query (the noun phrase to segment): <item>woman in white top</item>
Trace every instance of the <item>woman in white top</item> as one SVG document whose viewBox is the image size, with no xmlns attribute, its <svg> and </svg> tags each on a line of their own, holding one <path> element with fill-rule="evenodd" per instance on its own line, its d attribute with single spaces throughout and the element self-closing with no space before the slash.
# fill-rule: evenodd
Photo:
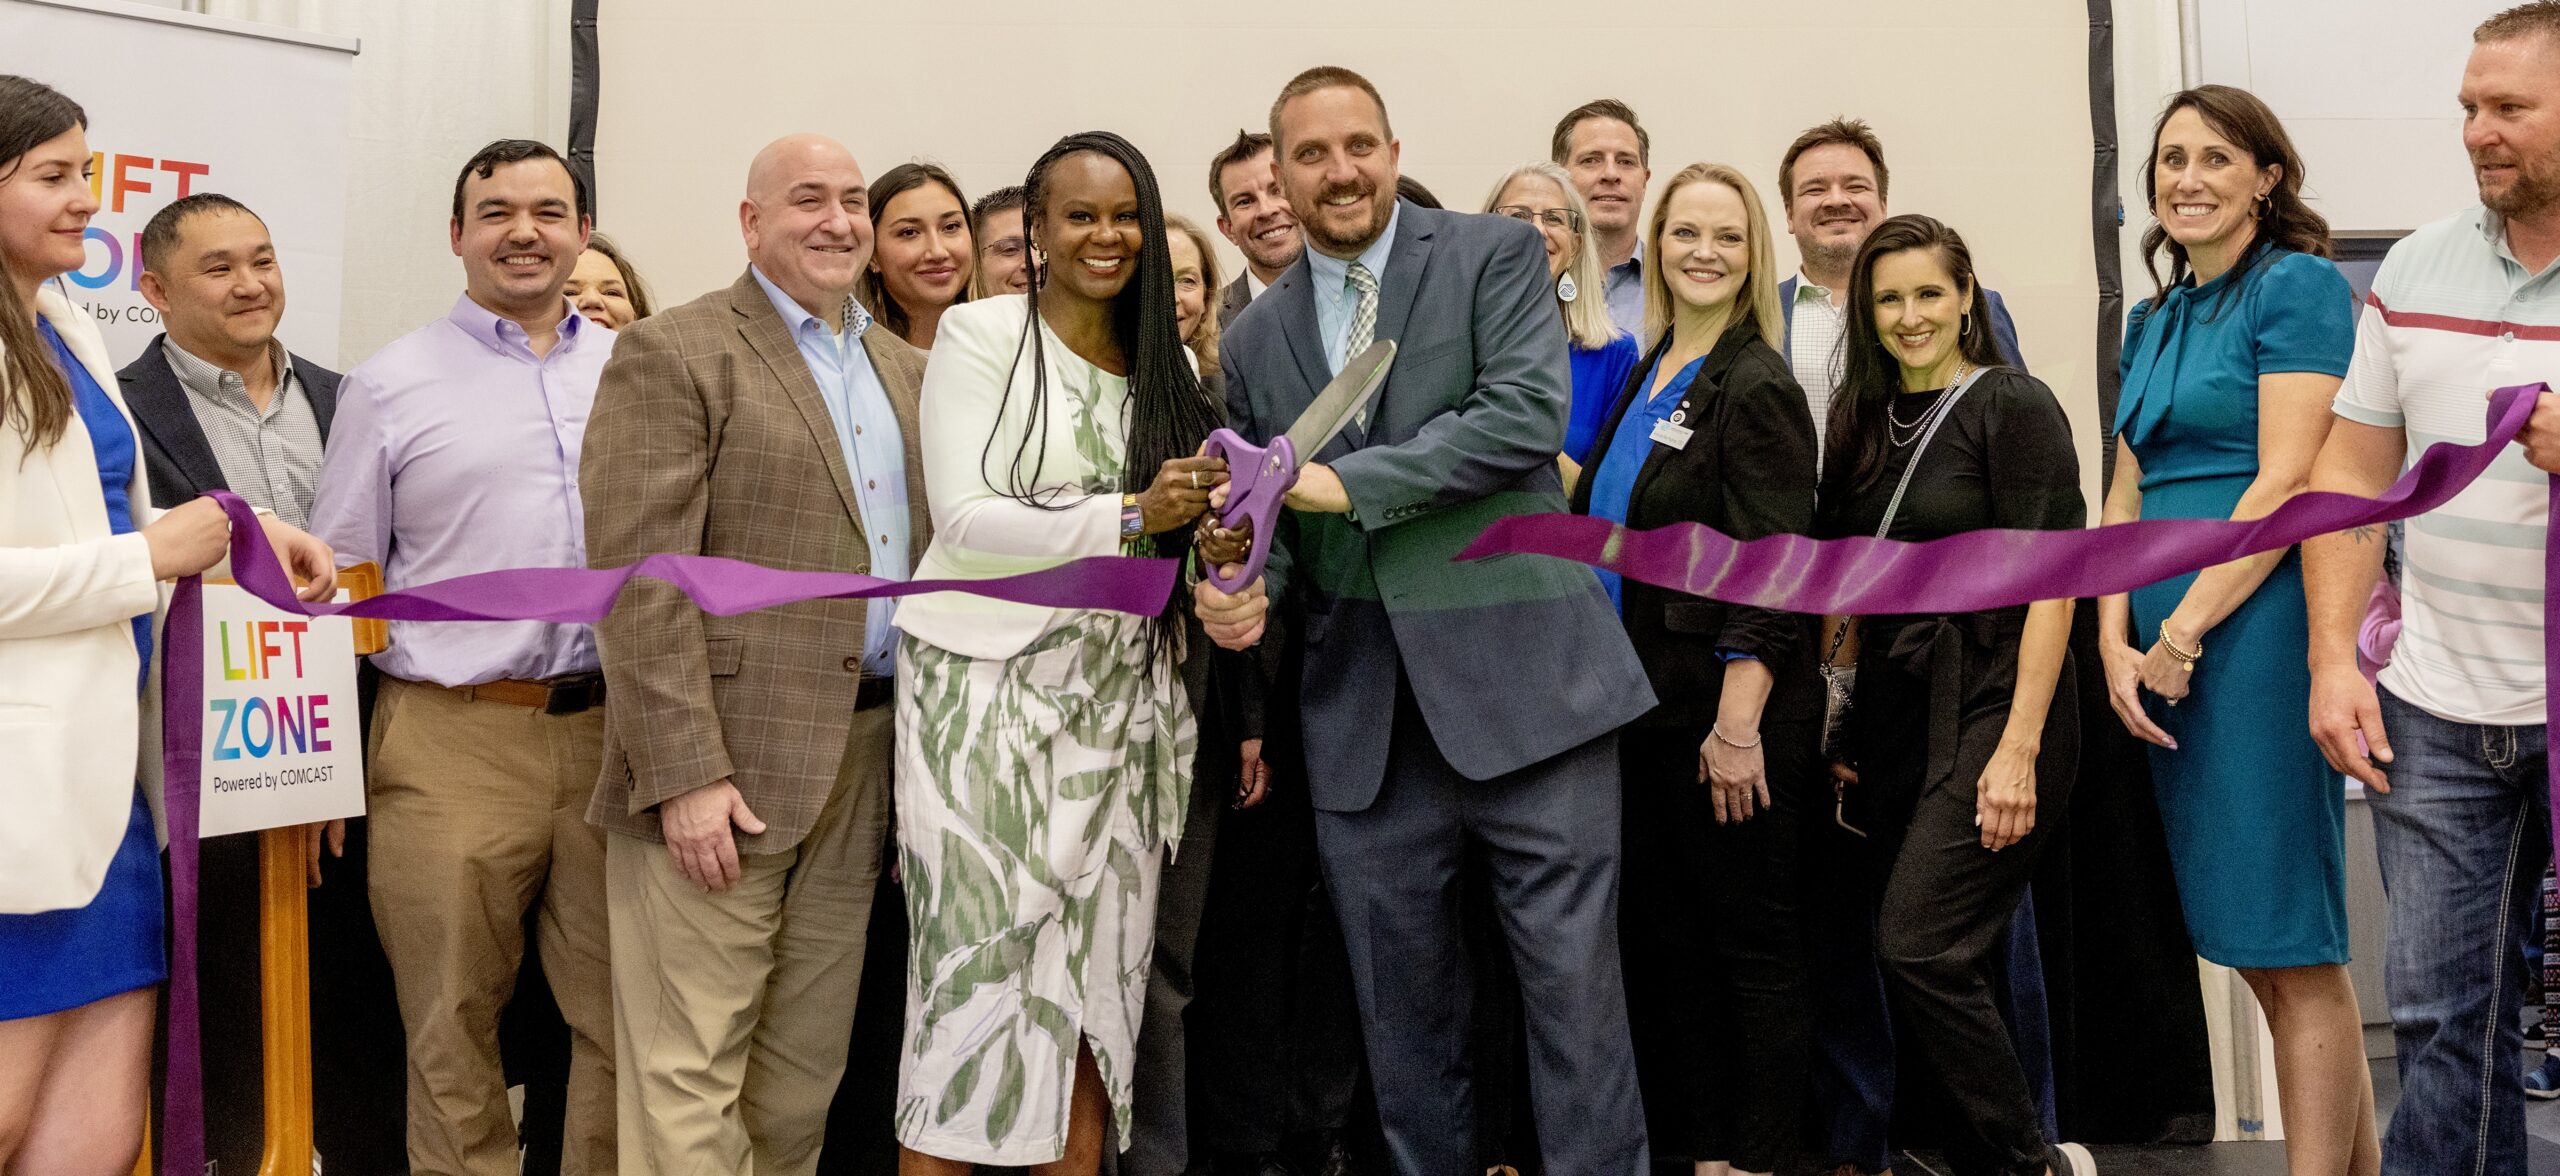
<svg viewBox="0 0 2560 1176">
<path fill-rule="evenodd" d="M 1125 1138 L 1161 861 L 1183 827 L 1196 732 L 1177 668 L 1183 616 L 1172 598 L 1155 618 L 932 594 L 900 606 L 897 790 L 900 854 L 912 926 L 905 1048 L 895 1120 L 903 1173 L 965 1173 L 978 1163 L 1084 1176 L 1098 1170 L 1107 1104 Z M 1029 292 L 955 305 L 942 318 L 922 397 L 921 444 L 936 533 L 917 578 L 989 578 L 1101 554 L 1183 555 L 1224 463 L 1194 454 L 1221 418 L 1178 334 L 1164 213 L 1147 161 L 1119 136 L 1096 132 L 1061 139 L 1029 171 L 1027 208 L 1038 273 Z"/>
<path fill-rule="evenodd" d="M 73 1174 L 130 1173 L 144 1134 L 156 987 L 167 975 L 154 813 L 159 805 L 158 679 L 149 669 L 163 600 L 160 581 L 214 570 L 227 551 L 227 517 L 208 499 L 162 513 L 151 509 L 134 428 L 90 315 L 44 284 L 83 265 L 87 222 L 96 209 L 83 111 L 60 93 L 25 78 L 0 74 L 0 404 L 0 803 L 8 814 L 0 823 L 0 1171 Z M 332 553 L 302 532 L 268 519 L 268 538 L 314 581 L 305 598 L 318 599 L 335 581 Z"/>
</svg>

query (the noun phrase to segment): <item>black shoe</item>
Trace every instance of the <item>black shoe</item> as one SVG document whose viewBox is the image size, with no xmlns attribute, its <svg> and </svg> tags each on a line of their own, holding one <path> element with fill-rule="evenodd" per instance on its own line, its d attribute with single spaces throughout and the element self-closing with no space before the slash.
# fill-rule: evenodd
<svg viewBox="0 0 2560 1176">
<path fill-rule="evenodd" d="M 1296 1171 L 1279 1152 L 1254 1154 L 1224 1153 L 1216 1157 L 1210 1169 L 1213 1176 L 1296 1176 Z"/>
</svg>

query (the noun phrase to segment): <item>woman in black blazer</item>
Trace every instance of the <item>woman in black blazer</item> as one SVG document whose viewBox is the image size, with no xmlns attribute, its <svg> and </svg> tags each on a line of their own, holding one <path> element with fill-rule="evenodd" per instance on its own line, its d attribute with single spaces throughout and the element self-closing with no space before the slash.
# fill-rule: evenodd
<svg viewBox="0 0 2560 1176">
<path fill-rule="evenodd" d="M 1770 1172 L 1791 1140 L 1807 1077 L 1809 1020 L 1796 895 L 1800 824 L 1819 806 L 1822 693 L 1814 666 L 1812 618 L 1715 602 L 1600 573 L 1660 702 L 1620 736 L 1625 797 L 1620 929 L 1636 1058 L 1655 1158 L 1728 1163 L 1736 1174 Z M 1777 348 L 1782 328 L 1769 226 L 1751 182 L 1731 168 L 1700 163 L 1675 175 L 1654 211 L 1647 238 L 1646 335 L 1652 344 L 1606 420 L 1572 502 L 1575 510 L 1640 528 L 1695 521 L 1744 539 L 1813 529 L 1818 446 L 1808 403 Z"/>
</svg>

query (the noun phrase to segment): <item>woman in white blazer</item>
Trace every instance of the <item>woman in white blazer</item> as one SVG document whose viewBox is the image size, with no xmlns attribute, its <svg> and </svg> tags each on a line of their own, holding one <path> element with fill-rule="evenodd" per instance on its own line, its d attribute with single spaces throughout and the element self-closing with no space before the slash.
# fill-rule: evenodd
<svg viewBox="0 0 2560 1176">
<path fill-rule="evenodd" d="M 0 74 L 0 407 L 0 1170 L 70 1174 L 130 1172 L 140 1146 L 148 1089 L 155 988 L 167 975 L 155 819 L 159 775 L 158 683 L 149 666 L 167 579 L 214 570 L 227 550 L 227 519 L 209 499 L 163 513 L 151 509 L 135 433 L 102 342 L 87 313 L 44 284 L 84 264 L 86 224 L 94 211 L 84 113 L 68 99 L 40 83 Z M 334 584 L 333 559 L 325 545 L 270 518 L 266 531 L 316 600 Z"/>
<path fill-rule="evenodd" d="M 902 871 L 911 914 L 908 1012 L 896 1123 L 903 1173 L 965 1176 L 973 1163 L 1093 1173 L 1105 1138 L 1128 1136 L 1138 1027 L 1153 940 L 1156 884 L 1167 844 L 1183 830 L 1195 732 L 1174 652 L 1184 618 L 1169 598 L 1160 617 L 1038 607 L 933 593 L 899 605 L 896 801 Z M 1083 555 L 1181 555 L 1225 465 L 1195 454 L 1220 417 L 1178 336 L 1164 214 L 1147 161 L 1118 136 L 1095 132 L 1065 138 L 1033 165 L 1027 184 L 1031 236 L 1043 254 L 1032 292 L 968 302 L 943 313 L 922 392 L 921 447 L 936 533 L 916 577 L 979 579 L 1052 566 Z"/>
</svg>

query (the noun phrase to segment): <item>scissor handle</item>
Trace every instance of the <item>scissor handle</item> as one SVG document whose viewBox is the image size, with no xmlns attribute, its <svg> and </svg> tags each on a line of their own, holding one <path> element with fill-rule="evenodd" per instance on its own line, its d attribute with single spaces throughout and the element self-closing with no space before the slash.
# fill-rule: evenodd
<svg viewBox="0 0 2560 1176">
<path fill-rule="evenodd" d="M 1231 429 L 1220 428 L 1206 440 L 1206 455 L 1225 459 L 1228 467 L 1227 500 L 1220 514 L 1220 524 L 1232 529 L 1249 519 L 1252 529 L 1248 552 L 1235 577 L 1224 576 L 1215 565 L 1206 570 L 1208 580 L 1223 592 L 1236 593 L 1259 578 L 1266 565 L 1285 496 L 1297 479 L 1297 462 L 1293 444 L 1286 436 L 1274 438 L 1267 447 L 1252 445 Z"/>
</svg>

